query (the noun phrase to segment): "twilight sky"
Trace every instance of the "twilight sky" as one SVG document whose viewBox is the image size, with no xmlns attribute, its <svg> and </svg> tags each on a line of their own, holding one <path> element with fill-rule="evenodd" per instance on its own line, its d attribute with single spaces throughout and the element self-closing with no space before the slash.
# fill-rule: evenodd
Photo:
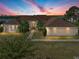
<svg viewBox="0 0 79 59">
<path fill-rule="evenodd" d="M 0 0 L 0 15 L 42 15 L 40 14 L 45 15 L 64 15 L 64 14 L 66 11 L 67 9 L 68 11 L 69 7 L 74 6 L 78 6 L 79 8 L 79 0 Z"/>
</svg>

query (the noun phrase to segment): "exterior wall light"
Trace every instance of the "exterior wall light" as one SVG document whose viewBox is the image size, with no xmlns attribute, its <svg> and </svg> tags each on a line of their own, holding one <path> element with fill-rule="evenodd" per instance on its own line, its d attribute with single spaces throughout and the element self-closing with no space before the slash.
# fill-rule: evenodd
<svg viewBox="0 0 79 59">
<path fill-rule="evenodd" d="M 70 28 L 68 27 L 65 29 L 68 31 L 70 31 Z"/>
</svg>

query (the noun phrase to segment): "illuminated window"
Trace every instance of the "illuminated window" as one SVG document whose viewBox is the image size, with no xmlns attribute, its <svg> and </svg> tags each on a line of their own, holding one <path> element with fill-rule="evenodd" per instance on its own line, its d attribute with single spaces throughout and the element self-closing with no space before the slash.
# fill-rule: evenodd
<svg viewBox="0 0 79 59">
<path fill-rule="evenodd" d="M 14 25 L 12 25 L 12 32 L 14 29 Z"/>
<path fill-rule="evenodd" d="M 53 30 L 54 33 L 58 32 L 57 31 L 56 27 L 54 27 Z"/>
<path fill-rule="evenodd" d="M 70 33 L 70 28 L 68 26 L 66 29 L 66 33 Z"/>
<path fill-rule="evenodd" d="M 71 29 L 68 27 L 65 29 L 68 31 Z"/>
</svg>

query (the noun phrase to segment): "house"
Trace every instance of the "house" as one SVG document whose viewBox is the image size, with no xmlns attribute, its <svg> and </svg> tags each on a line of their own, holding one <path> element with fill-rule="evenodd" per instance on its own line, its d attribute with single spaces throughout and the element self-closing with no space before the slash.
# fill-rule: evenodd
<svg viewBox="0 0 79 59">
<path fill-rule="evenodd" d="M 19 21 L 18 23 L 15 19 L 13 20 L 8 20 L 3 23 L 3 32 L 18 32 Z"/>
<path fill-rule="evenodd" d="M 3 24 L 0 25 L 3 26 L 3 32 L 17 32 L 17 28 L 19 23 L 16 21 L 17 17 L 15 16 L 0 16 L 0 23 L 2 20 Z"/>
<path fill-rule="evenodd" d="M 39 20 L 43 22 L 45 25 L 47 32 L 47 36 L 73 36 L 78 34 L 78 27 L 77 27 L 73 24 L 62 19 L 62 17 L 58 17 L 54 16 L 56 17 L 50 16 L 19 16 L 13 20 L 11 20 L 11 19 L 6 21 L 6 22 L 3 23 L 4 32 L 18 32 L 18 28 L 19 24 L 18 19 L 21 21 L 22 20 L 28 21 L 29 23 L 30 28 L 28 29 L 32 30 L 30 29 L 35 29 L 37 25 L 37 23 Z M 13 19 L 13 18 L 12 17 L 12 19 Z"/>
<path fill-rule="evenodd" d="M 58 18 L 59 19 L 55 18 L 57 19 L 51 18 L 49 22 L 46 24 L 47 34 L 49 36 L 73 36 L 78 34 L 78 27 L 77 27 L 73 24 L 62 19 Z"/>
<path fill-rule="evenodd" d="M 18 21 L 14 20 L 10 20 L 5 22 L 0 26 L 3 26 L 3 32 L 10 32 L 8 33 L 14 32 L 18 32 L 18 28 L 20 24 Z M 29 28 L 30 26 L 29 30 L 35 29 L 36 27 L 37 21 L 33 21 L 32 19 L 32 21 L 28 21 L 29 23 Z"/>
</svg>

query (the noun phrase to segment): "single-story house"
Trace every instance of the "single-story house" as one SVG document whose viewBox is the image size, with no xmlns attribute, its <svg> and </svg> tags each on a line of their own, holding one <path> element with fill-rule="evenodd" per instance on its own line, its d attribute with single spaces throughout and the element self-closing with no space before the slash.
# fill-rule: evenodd
<svg viewBox="0 0 79 59">
<path fill-rule="evenodd" d="M 30 28 L 28 29 L 31 29 L 37 26 L 37 21 L 40 20 L 44 22 L 47 32 L 47 36 L 73 36 L 78 34 L 78 27 L 71 23 L 66 21 L 61 18 L 57 17 L 59 18 L 54 17 L 50 17 L 46 18 L 44 18 L 48 16 L 41 17 L 41 18 L 37 16 L 36 18 L 36 16 L 32 17 L 30 17 L 26 16 L 28 17 L 24 17 L 21 19 L 19 16 L 18 18 L 22 20 L 25 19 L 25 20 L 29 22 L 29 24 Z M 4 31 L 2 32 L 18 32 L 19 21 L 18 23 L 17 19 L 15 20 L 16 19 L 12 20 L 9 20 L 2 24 L 3 25 Z M 46 19 L 46 20 L 45 21 L 45 19 Z"/>
<path fill-rule="evenodd" d="M 18 30 L 19 22 L 18 22 L 15 20 L 10 20 L 6 21 L 2 24 L 3 28 L 3 32 L 18 32 Z"/>
<path fill-rule="evenodd" d="M 9 33 L 14 32 L 18 32 L 18 28 L 20 24 L 17 20 L 10 20 L 6 21 L 2 24 L 3 28 L 3 32 L 11 32 Z M 32 28 L 36 28 L 37 21 L 32 20 L 27 22 L 29 22 L 29 28 L 30 26 L 29 30 L 34 29 Z"/>
<path fill-rule="evenodd" d="M 48 21 L 47 25 L 46 23 L 47 35 L 50 36 L 73 36 L 78 34 L 78 27 L 73 24 L 62 19 L 55 19 L 51 18 L 50 21 Z"/>
</svg>

